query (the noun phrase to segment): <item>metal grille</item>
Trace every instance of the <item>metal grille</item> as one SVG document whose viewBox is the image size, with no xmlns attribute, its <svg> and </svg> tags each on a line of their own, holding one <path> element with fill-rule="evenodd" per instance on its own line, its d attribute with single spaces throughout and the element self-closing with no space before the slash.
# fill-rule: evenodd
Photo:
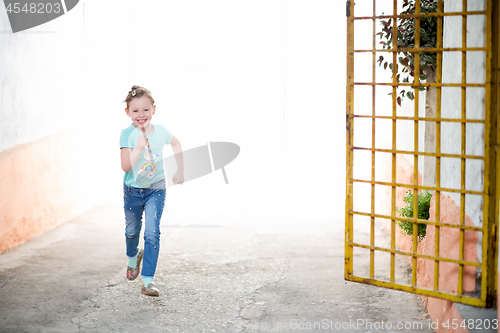
<svg viewBox="0 0 500 333">
<path fill-rule="evenodd" d="M 392 15 L 383 14 L 380 7 L 381 1 L 360 1 L 357 6 L 366 5 L 370 12 L 364 12 L 359 15 L 353 1 L 347 1 L 347 72 L 346 103 L 346 151 L 347 157 L 345 239 L 345 280 L 390 288 L 482 307 L 491 307 L 496 303 L 497 267 L 498 191 L 500 184 L 497 167 L 500 161 L 496 153 L 497 147 L 498 80 L 499 26 L 498 22 L 499 10 L 497 1 L 486 0 L 482 10 L 470 10 L 467 0 L 462 1 L 461 11 L 445 11 L 443 0 L 439 0 L 437 13 L 421 13 L 419 0 L 415 5 L 415 13 L 409 16 L 415 17 L 415 46 L 410 49 L 397 49 L 397 21 L 402 18 L 397 0 L 392 0 Z M 416 75 L 414 82 L 403 83 L 396 80 L 397 66 L 392 66 L 392 82 L 384 79 L 377 68 L 378 55 L 382 54 L 396 65 L 398 53 L 403 51 L 412 52 L 415 58 L 415 72 L 419 73 L 420 57 L 427 52 L 435 52 L 437 61 L 435 82 L 425 82 Z M 435 208 L 434 220 L 417 219 L 417 200 L 414 200 L 414 218 L 405 218 L 396 213 L 396 193 L 399 188 L 410 189 L 416 199 L 418 191 L 427 190 L 433 192 Z M 435 48 L 420 48 L 420 21 L 429 17 L 437 17 L 437 40 Z M 441 193 L 453 193 L 460 208 L 460 220 L 455 223 L 443 222 L 441 218 Z M 444 256 L 441 251 L 440 234 L 445 227 L 459 230 L 458 258 Z M 447 51 L 460 56 L 461 70 L 459 82 L 443 82 L 443 57 Z M 422 253 L 418 251 L 418 224 L 435 225 L 434 253 Z M 413 223 L 412 249 L 408 252 L 396 248 L 397 221 L 407 221 Z M 461 102 L 456 116 L 442 115 L 443 90 L 449 88 L 460 89 Z M 445 263 L 457 264 L 458 287 L 455 292 L 446 291 L 440 284 L 440 268 Z M 474 20 L 478 17 L 484 18 L 484 45 L 471 47 L 467 40 L 468 20 Z M 484 55 L 485 73 L 483 82 L 470 82 L 467 77 L 470 64 L 467 60 L 474 52 Z M 458 32 L 461 36 L 461 45 L 443 46 L 444 21 L 451 18 L 462 21 Z M 482 203 L 482 225 L 466 224 L 466 199 L 468 195 L 476 196 Z M 417 284 L 417 260 L 431 260 L 434 265 L 433 287 L 422 287 Z M 442 143 L 443 128 L 450 125 L 458 126 L 461 133 L 460 152 L 450 152 Z M 483 164 L 483 185 L 480 190 L 467 188 L 466 171 L 472 160 Z M 382 49 L 374 35 L 380 30 L 379 21 L 393 19 L 392 49 Z M 467 232 L 476 232 L 482 244 L 481 253 L 477 253 L 478 262 L 467 260 L 464 251 Z M 413 183 L 397 182 L 398 158 L 401 154 L 413 161 Z M 357 81 L 355 76 L 356 56 L 362 54 L 371 58 L 371 81 Z M 456 173 L 457 186 L 442 186 L 444 176 L 441 172 L 443 159 L 454 159 L 459 162 Z M 412 122 L 413 131 L 413 149 L 398 147 L 397 140 L 400 121 Z M 436 100 L 435 115 L 422 114 L 421 88 L 435 87 Z M 423 184 L 419 177 L 419 159 L 432 158 L 435 174 L 433 184 Z M 411 282 L 396 280 L 397 263 L 396 256 L 411 258 L 412 275 Z M 398 103 L 398 89 L 413 89 L 415 100 L 406 100 L 402 103 L 413 103 L 414 115 L 402 115 Z M 390 189 L 390 214 L 382 214 L 376 210 L 377 185 Z M 476 139 L 467 135 L 467 126 L 484 126 L 484 139 L 480 154 L 468 152 L 468 145 L 477 145 Z M 382 181 L 376 177 L 377 166 L 376 157 L 383 153 L 390 157 L 390 180 Z M 479 274 L 475 294 L 464 291 L 464 267 L 473 266 Z M 375 240 L 378 220 L 386 220 L 390 226 L 390 244 L 380 245 Z M 371 199 L 364 210 L 355 208 L 353 202 L 363 194 L 355 190 L 357 184 L 365 184 L 365 188 L 369 190 Z M 435 134 L 434 146 L 430 149 L 420 146 L 422 126 L 431 126 Z M 355 48 L 355 39 L 361 35 L 354 28 L 359 21 L 365 28 L 362 33 L 369 35 L 372 41 L 370 48 Z M 390 123 L 387 135 L 391 140 L 390 147 L 382 147 L 377 143 L 382 122 Z M 381 112 L 378 102 L 382 89 L 388 89 L 392 100 L 387 113 Z M 469 88 L 480 88 L 484 93 L 484 100 L 477 106 L 467 99 Z M 389 260 L 379 262 L 388 265 L 386 278 L 376 274 L 378 262 L 375 257 L 379 253 L 385 253 Z M 366 242 L 355 241 L 357 219 L 365 221 Z M 364 276 L 352 270 L 356 260 L 369 261 L 370 270 Z M 358 132 L 355 127 L 357 119 L 368 121 L 371 132 L 362 129 Z M 469 109 L 478 107 L 484 108 L 483 117 L 469 117 Z M 366 168 L 367 179 L 356 178 L 353 171 L 357 168 Z M 370 144 L 363 146 L 355 144 L 359 136 L 368 136 L 371 140 Z M 360 102 L 371 94 L 371 113 Z M 357 152 L 365 152 L 369 158 L 365 161 L 358 161 L 354 157 Z M 361 249 L 365 255 L 355 256 L 355 249 Z"/>
</svg>

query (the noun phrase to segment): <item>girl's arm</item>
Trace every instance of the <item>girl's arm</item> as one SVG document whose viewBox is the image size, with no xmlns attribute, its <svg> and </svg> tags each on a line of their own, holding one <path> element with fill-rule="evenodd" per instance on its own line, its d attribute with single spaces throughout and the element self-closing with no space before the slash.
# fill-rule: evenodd
<svg viewBox="0 0 500 333">
<path fill-rule="evenodd" d="M 132 169 L 133 165 L 135 165 L 146 145 L 146 139 L 143 135 L 139 135 L 136 146 L 133 150 L 127 147 L 121 147 L 121 166 L 123 171 L 127 172 Z"/>
<path fill-rule="evenodd" d="M 183 158 L 182 147 L 180 142 L 174 135 L 170 143 L 170 144 L 172 148 L 176 159 L 177 165 L 177 170 L 173 177 L 173 183 L 176 184 L 182 184 L 184 181 L 184 173 L 183 175 L 184 169 Z"/>
</svg>

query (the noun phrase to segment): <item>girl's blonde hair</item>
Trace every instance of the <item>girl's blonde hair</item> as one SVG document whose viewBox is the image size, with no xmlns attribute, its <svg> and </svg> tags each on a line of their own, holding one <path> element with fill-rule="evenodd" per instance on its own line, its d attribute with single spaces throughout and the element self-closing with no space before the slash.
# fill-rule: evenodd
<svg viewBox="0 0 500 333">
<path fill-rule="evenodd" d="M 145 96 L 149 98 L 152 104 L 156 103 L 155 102 L 150 91 L 147 89 L 143 87 L 136 85 L 134 85 L 128 93 L 127 98 L 122 102 L 126 102 L 127 106 L 127 110 L 129 108 L 129 104 L 132 99 L 135 98 L 139 98 L 143 96 Z"/>
</svg>

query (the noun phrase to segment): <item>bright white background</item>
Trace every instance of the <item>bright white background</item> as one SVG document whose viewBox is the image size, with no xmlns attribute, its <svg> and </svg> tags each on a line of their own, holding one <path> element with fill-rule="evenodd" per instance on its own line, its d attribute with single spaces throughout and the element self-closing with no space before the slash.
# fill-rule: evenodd
<svg viewBox="0 0 500 333">
<path fill-rule="evenodd" d="M 57 73 L 67 73 L 57 88 L 36 83 L 34 91 L 47 90 L 40 96 L 56 96 L 55 90 L 72 89 L 74 95 L 65 94 L 64 102 L 42 105 L 50 117 L 38 117 L 39 128 L 13 132 L 18 138 L 5 148 L 73 127 L 83 129 L 87 134 L 78 153 L 82 168 L 75 171 L 75 177 L 85 177 L 87 188 L 82 188 L 82 196 L 100 195 L 103 203 L 121 204 L 122 171 L 120 167 L 119 148 L 120 131 L 130 124 L 123 101 L 133 84 L 141 85 L 152 91 L 158 109 L 152 122 L 164 124 L 181 142 L 185 150 L 214 141 L 234 142 L 241 147 L 240 155 L 226 167 L 229 185 L 225 184 L 221 171 L 170 189 L 163 224 L 213 224 L 250 223 L 257 219 L 266 221 L 284 217 L 302 223 L 315 219 L 333 220 L 343 223 L 345 187 L 345 1 L 318 0 L 312 1 L 223 1 L 219 0 L 201 1 L 110 1 L 82 0 L 75 8 L 62 17 L 24 33 L 2 35 L 3 42 L 30 40 L 30 52 L 23 52 L 26 58 L 37 52 L 45 58 L 57 49 Z M 25 99 L 31 108 L 38 107 L 35 98 Z M 171 155 L 171 147 L 165 147 L 164 157 Z M 67 71 L 75 67 L 74 74 Z M 7 22 L 1 25 L 7 30 Z"/>
</svg>

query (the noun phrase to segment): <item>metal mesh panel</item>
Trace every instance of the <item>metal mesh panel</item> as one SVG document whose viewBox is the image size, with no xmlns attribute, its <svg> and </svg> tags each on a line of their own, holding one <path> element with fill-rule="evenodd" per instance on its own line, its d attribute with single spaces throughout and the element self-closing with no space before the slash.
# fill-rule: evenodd
<svg viewBox="0 0 500 333">
<path fill-rule="evenodd" d="M 345 279 L 483 307 L 494 306 L 496 301 L 498 202 L 497 190 L 500 186 L 497 167 L 498 60 L 499 46 L 498 3 L 493 0 L 456 2 L 445 11 L 443 0 L 438 0 L 437 12 L 425 13 L 420 12 L 420 2 L 416 1 L 414 14 L 402 14 L 397 0 L 380 1 L 366 0 L 347 3 L 347 78 L 346 101 L 346 150 L 347 156 L 345 254 Z M 382 70 L 378 63 L 380 56 L 396 65 L 400 53 L 405 51 L 415 55 L 415 73 L 419 73 L 421 58 L 432 53 L 436 54 L 435 80 L 415 78 L 414 82 L 398 82 L 398 66 L 392 66 L 392 73 Z M 397 213 L 397 196 L 407 189 L 416 197 L 423 190 L 429 190 L 433 195 L 433 214 L 428 220 L 417 218 L 417 200 L 413 200 L 414 217 L 403 217 Z M 398 21 L 405 17 L 415 17 L 415 42 L 413 48 L 397 48 Z M 420 47 L 420 22 L 430 17 L 437 17 L 437 34 L 436 47 Z M 411 249 L 400 249 L 396 244 L 398 233 L 397 220 L 413 223 Z M 392 19 L 392 48 L 384 49 L 376 38 L 382 20 Z M 432 225 L 432 249 L 419 249 L 418 224 Z M 411 281 L 406 283 L 396 276 L 398 257 L 410 258 L 412 272 Z M 425 286 L 418 283 L 417 274 L 419 262 L 433 265 L 432 281 Z M 370 259 L 370 271 L 354 271 L 355 249 L 362 249 Z M 446 288 L 439 270 L 444 267 L 456 270 L 456 288 Z M 443 235 L 455 232 L 459 243 L 453 255 L 442 246 Z M 441 208 L 446 206 L 449 197 L 456 203 L 459 213 L 453 221 L 445 218 Z M 473 239 L 482 244 L 476 260 L 470 260 L 465 247 Z M 385 222 L 391 236 L 383 242 L 377 236 L 378 225 Z M 402 90 L 414 92 L 414 100 L 406 99 L 402 103 L 413 107 L 404 109 L 399 98 Z M 387 265 L 387 277 L 380 273 L 386 268 L 377 266 L 376 256 L 384 252 L 390 259 L 379 263 Z M 475 288 L 465 287 L 464 276 L 472 275 L 477 279 Z M 413 178 L 400 179 L 398 172 L 403 169 L 412 170 Z M 482 23 L 484 35 L 471 35 L 468 31 Z M 386 198 L 387 210 L 380 209 L 379 198 Z M 434 94 L 432 105 L 425 105 L 427 94 Z M 359 241 L 355 234 L 363 232 L 367 236 Z M 377 176 L 381 170 L 386 172 L 386 178 Z"/>
</svg>

